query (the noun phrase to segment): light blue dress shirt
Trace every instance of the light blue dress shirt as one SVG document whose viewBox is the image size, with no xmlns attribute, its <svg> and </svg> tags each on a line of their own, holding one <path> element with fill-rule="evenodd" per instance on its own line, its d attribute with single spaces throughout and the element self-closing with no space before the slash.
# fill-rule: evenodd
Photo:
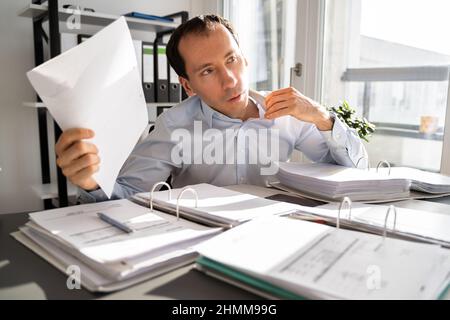
<svg viewBox="0 0 450 320">
<path fill-rule="evenodd" d="M 127 198 L 138 192 L 149 192 L 156 182 L 165 181 L 171 175 L 173 188 L 200 183 L 208 183 L 219 186 L 242 184 L 250 184 L 264 186 L 276 179 L 273 175 L 261 175 L 261 168 L 269 165 L 249 161 L 250 157 L 262 149 L 266 152 L 270 152 L 270 143 L 265 144 L 260 141 L 252 141 L 250 131 L 261 129 L 271 130 L 278 129 L 279 143 L 278 153 L 279 161 L 288 161 L 294 149 L 299 150 L 312 161 L 334 163 L 349 167 L 362 166 L 365 161 L 358 161 L 362 158 L 367 158 L 367 153 L 355 130 L 350 128 L 336 117 L 331 131 L 319 131 L 315 125 L 297 119 L 291 116 L 285 116 L 270 120 L 264 118 L 264 107 L 251 97 L 258 107 L 259 117 L 246 120 L 234 119 L 214 110 L 195 95 L 162 113 L 156 121 L 154 130 L 144 139 L 137 144 L 122 168 L 116 181 L 111 199 Z M 194 122 L 205 131 L 213 131 L 228 136 L 233 143 L 225 146 L 227 158 L 220 163 L 205 163 L 201 157 L 207 145 L 193 147 L 190 151 L 194 160 L 188 163 L 173 160 L 173 148 L 178 151 L 174 154 L 184 154 L 177 142 L 171 135 L 182 130 L 193 135 L 195 131 Z M 79 201 L 83 203 L 108 200 L 103 191 L 100 189 L 90 192 L 79 190 Z M 238 159 L 247 159 L 246 163 L 239 162 Z"/>
</svg>

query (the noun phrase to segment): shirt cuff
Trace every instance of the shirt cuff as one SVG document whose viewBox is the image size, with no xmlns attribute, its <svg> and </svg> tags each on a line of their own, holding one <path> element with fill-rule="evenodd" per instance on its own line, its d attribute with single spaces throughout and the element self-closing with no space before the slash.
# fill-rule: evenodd
<svg viewBox="0 0 450 320">
<path fill-rule="evenodd" d="M 335 148 L 346 148 L 347 134 L 349 127 L 340 120 L 335 114 L 331 113 L 330 113 L 334 119 L 334 122 L 332 130 L 326 131 L 320 131 L 323 137 L 329 145 L 334 147 Z"/>
<path fill-rule="evenodd" d="M 105 201 L 109 200 L 105 193 L 104 193 L 102 189 L 99 189 L 92 191 L 89 192 L 83 189 L 79 188 L 78 187 L 77 198 L 77 202 L 80 203 L 92 203 Z"/>
</svg>

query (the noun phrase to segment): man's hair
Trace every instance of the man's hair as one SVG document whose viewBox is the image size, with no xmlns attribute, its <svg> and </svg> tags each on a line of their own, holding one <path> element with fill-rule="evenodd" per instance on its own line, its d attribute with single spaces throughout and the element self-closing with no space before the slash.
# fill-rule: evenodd
<svg viewBox="0 0 450 320">
<path fill-rule="evenodd" d="M 179 76 L 189 79 L 185 68 L 185 62 L 178 49 L 179 44 L 182 38 L 190 34 L 202 34 L 206 35 L 215 28 L 216 25 L 223 25 L 231 34 L 239 47 L 237 36 L 230 22 L 226 19 L 217 15 L 211 15 L 200 15 L 189 20 L 177 27 L 173 33 L 167 45 L 166 54 L 167 58 L 171 66 Z"/>
</svg>

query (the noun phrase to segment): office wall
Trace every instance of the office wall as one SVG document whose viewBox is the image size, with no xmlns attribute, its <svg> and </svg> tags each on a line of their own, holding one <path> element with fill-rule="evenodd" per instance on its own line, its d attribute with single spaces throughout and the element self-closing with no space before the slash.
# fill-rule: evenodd
<svg viewBox="0 0 450 320">
<path fill-rule="evenodd" d="M 0 4 L 0 166 L 0 213 L 26 212 L 43 209 L 42 202 L 36 195 L 31 186 L 41 184 L 39 145 L 37 118 L 36 109 L 22 106 L 23 101 L 35 101 L 35 94 L 24 74 L 34 66 L 32 23 L 30 19 L 16 16 L 18 12 L 32 1 L 30 0 L 2 0 Z M 205 13 L 216 12 L 219 2 L 204 0 L 186 0 L 164 1 L 138 0 L 123 1 L 119 0 L 72 0 L 70 1 L 59 1 L 60 5 L 67 3 L 93 8 L 97 11 L 114 14 L 121 14 L 131 11 L 139 11 L 162 15 L 183 10 L 188 10 L 191 16 Z M 52 164 L 54 164 L 54 157 L 51 153 Z M 50 139 L 54 138 L 50 130 Z M 54 182 L 55 173 L 52 172 Z"/>
</svg>

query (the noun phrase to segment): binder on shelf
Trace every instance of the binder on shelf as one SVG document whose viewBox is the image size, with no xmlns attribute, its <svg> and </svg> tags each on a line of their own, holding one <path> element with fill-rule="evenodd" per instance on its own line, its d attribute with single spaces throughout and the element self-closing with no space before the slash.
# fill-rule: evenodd
<svg viewBox="0 0 450 320">
<path fill-rule="evenodd" d="M 83 34 L 78 34 L 77 37 L 77 44 L 79 44 L 83 42 L 91 37 L 91 35 Z"/>
<path fill-rule="evenodd" d="M 68 33 L 61 33 L 60 37 L 61 47 L 61 53 L 66 51 L 74 47 L 78 44 L 80 43 L 80 35 Z"/>
<path fill-rule="evenodd" d="M 157 60 L 156 69 L 156 77 L 157 75 L 156 84 L 157 82 L 156 91 L 156 102 L 169 102 L 169 93 L 168 70 L 168 66 L 166 54 L 166 46 L 163 44 L 157 44 L 157 51 L 156 62 Z"/>
<path fill-rule="evenodd" d="M 142 45 L 142 77 L 143 89 L 145 97 L 147 103 L 155 102 L 155 88 L 154 73 L 155 75 L 154 68 L 154 47 L 153 43 L 143 42 Z"/>
<path fill-rule="evenodd" d="M 133 44 L 135 48 L 135 52 L 136 56 L 138 70 L 141 78 L 142 80 L 142 57 L 143 53 L 142 46 L 142 41 L 133 39 Z"/>
<path fill-rule="evenodd" d="M 180 84 L 178 76 L 173 68 L 168 63 L 169 73 L 169 102 L 173 102 L 177 103 L 181 102 L 181 84 Z"/>
<path fill-rule="evenodd" d="M 144 13 L 138 12 L 134 12 L 134 11 L 124 15 L 124 16 L 129 17 L 142 19 L 159 21 L 164 22 L 172 23 L 175 20 L 173 18 L 165 17 L 158 16 Z"/>
</svg>

